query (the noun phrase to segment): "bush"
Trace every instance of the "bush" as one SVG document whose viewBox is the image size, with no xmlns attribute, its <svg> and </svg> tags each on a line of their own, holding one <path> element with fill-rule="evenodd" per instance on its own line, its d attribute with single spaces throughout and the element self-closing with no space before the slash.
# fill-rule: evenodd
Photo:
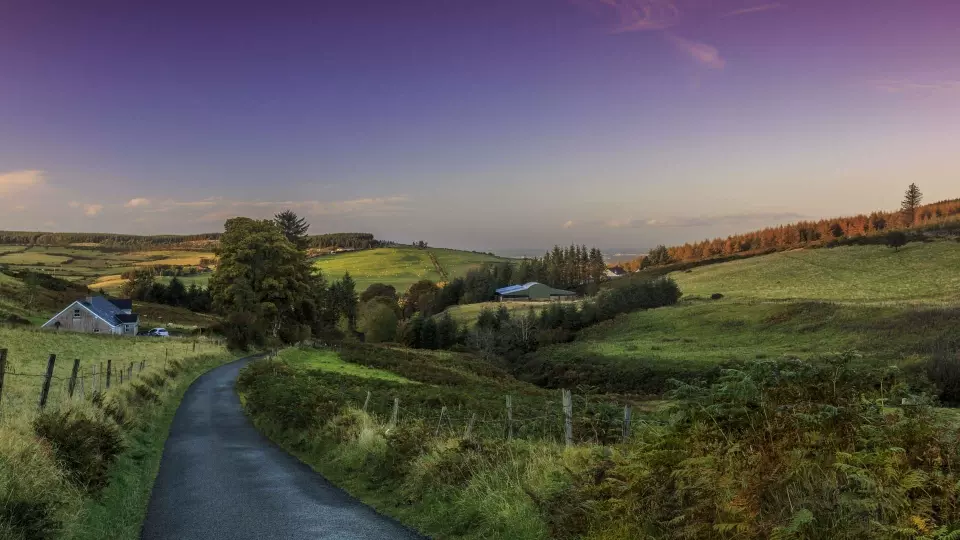
<svg viewBox="0 0 960 540">
<path fill-rule="evenodd" d="M 52 450 L 30 434 L 22 433 L 4 425 L 0 430 L 0 538 L 35 540 L 53 539 L 59 536 L 63 525 L 63 511 L 72 505 L 76 497 L 76 491 L 65 482 L 57 467 Z"/>
<path fill-rule="evenodd" d="M 373 343 L 390 342 L 396 339 L 398 320 L 396 311 L 389 306 L 376 300 L 365 302 L 360 308 L 359 323 L 359 330 L 364 333 L 366 341 Z"/>
<path fill-rule="evenodd" d="M 43 411 L 33 420 L 33 427 L 36 435 L 50 443 L 57 461 L 65 472 L 67 477 L 74 485 L 92 494 L 107 486 L 109 469 L 124 448 L 121 433 L 117 425 L 109 420 L 86 414 L 74 409 Z"/>
<path fill-rule="evenodd" d="M 955 405 L 960 403 L 960 353 L 954 353 L 946 351 L 939 351 L 926 362 L 925 369 L 927 377 L 936 387 L 939 393 L 939 398 L 942 402 Z"/>
<path fill-rule="evenodd" d="M 713 300 L 719 300 L 723 298 L 724 296 L 723 294 L 719 293 L 714 293 L 709 297 Z"/>
</svg>

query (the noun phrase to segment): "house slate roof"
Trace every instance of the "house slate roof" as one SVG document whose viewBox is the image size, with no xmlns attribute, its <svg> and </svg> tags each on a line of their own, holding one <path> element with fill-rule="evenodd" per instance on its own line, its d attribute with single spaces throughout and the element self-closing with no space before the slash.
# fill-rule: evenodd
<svg viewBox="0 0 960 540">
<path fill-rule="evenodd" d="M 126 314 L 122 313 L 123 310 L 132 308 L 132 300 L 119 300 L 113 301 L 101 296 L 97 296 L 84 300 L 78 301 L 93 312 L 98 316 L 113 326 L 117 326 L 121 324 L 137 322 L 139 316 L 135 314 Z M 131 307 L 119 307 L 118 303 L 121 305 Z"/>
</svg>

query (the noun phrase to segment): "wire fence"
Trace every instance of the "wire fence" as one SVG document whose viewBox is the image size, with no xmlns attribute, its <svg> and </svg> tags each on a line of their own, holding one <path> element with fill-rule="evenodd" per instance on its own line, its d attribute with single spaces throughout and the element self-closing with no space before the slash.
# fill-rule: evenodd
<svg viewBox="0 0 960 540">
<path fill-rule="evenodd" d="M 95 393 L 102 393 L 127 385 L 140 378 L 145 370 L 149 368 L 147 360 L 133 361 L 115 361 L 111 359 L 105 361 L 83 362 L 79 359 L 61 360 L 54 354 L 50 354 L 43 372 L 29 371 L 15 368 L 10 361 L 8 349 L 0 348 L 0 418 L 11 413 L 18 414 L 32 407 L 40 411 L 49 406 L 74 400 L 82 401 L 92 398 Z M 57 369 L 65 364 L 71 367 L 69 376 L 57 375 Z M 169 361 L 165 358 L 163 364 L 164 369 Z"/>
<path fill-rule="evenodd" d="M 464 404 L 448 406 L 437 403 L 425 403 L 420 399 L 410 397 L 411 403 L 404 403 L 405 396 L 400 392 L 324 387 L 324 396 L 338 408 L 349 407 L 360 409 L 369 414 L 387 428 L 416 427 L 435 437 L 453 438 L 518 439 L 543 440 L 570 445 L 578 443 L 611 444 L 627 441 L 630 437 L 631 425 L 634 421 L 632 404 L 604 402 L 585 395 L 575 396 L 570 390 L 558 390 L 560 399 L 526 396 L 521 400 L 510 394 L 504 394 L 499 409 L 492 410 L 489 403 L 475 407 Z"/>
</svg>

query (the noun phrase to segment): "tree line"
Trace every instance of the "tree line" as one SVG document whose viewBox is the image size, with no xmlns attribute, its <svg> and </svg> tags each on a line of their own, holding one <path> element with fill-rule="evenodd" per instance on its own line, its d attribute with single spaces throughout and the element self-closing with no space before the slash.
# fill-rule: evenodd
<svg viewBox="0 0 960 540">
<path fill-rule="evenodd" d="M 209 233 L 186 235 L 132 235 L 108 233 L 61 233 L 17 231 L 0 231 L 0 244 L 31 246 L 50 246 L 65 247 L 74 244 L 95 244 L 98 249 L 130 251 L 160 249 L 164 248 L 179 249 L 208 249 L 210 243 L 219 241 L 223 233 Z M 387 243 L 376 239 L 372 233 L 329 233 L 305 237 L 306 247 L 321 248 L 341 247 L 342 248 L 365 249 L 383 246 Z"/>
<path fill-rule="evenodd" d="M 472 327 L 459 325 L 447 311 L 435 317 L 420 310 L 404 318 L 393 287 L 380 284 L 367 290 L 360 298 L 359 327 L 368 342 L 397 342 L 411 348 L 438 349 L 465 348 L 485 355 L 502 357 L 513 360 L 544 345 L 569 341 L 576 331 L 612 318 L 621 313 L 675 304 L 682 294 L 675 282 L 669 279 L 661 279 L 629 283 L 614 290 L 604 290 L 592 298 L 579 303 L 550 303 L 539 309 L 531 306 L 526 313 L 511 313 L 503 303 L 495 310 L 484 307 Z"/>
<path fill-rule="evenodd" d="M 751 232 L 670 247 L 658 246 L 644 256 L 623 264 L 623 268 L 634 271 L 650 266 L 657 266 L 680 262 L 696 261 L 727 256 L 745 255 L 804 247 L 814 247 L 869 237 L 877 237 L 880 242 L 886 241 L 882 238 L 892 230 L 907 230 L 931 227 L 953 221 L 960 221 L 960 199 L 948 200 L 922 205 L 922 194 L 916 184 L 912 184 L 907 189 L 899 211 L 881 211 L 853 216 L 800 222 L 763 229 Z"/>
<path fill-rule="evenodd" d="M 151 269 L 139 269 L 124 275 L 128 279 L 121 288 L 121 296 L 125 298 L 185 308 L 195 312 L 209 313 L 212 308 L 212 298 L 208 289 L 199 286 L 195 283 L 188 287 L 177 277 L 173 277 L 169 283 L 165 284 L 155 279 L 155 272 Z"/>
</svg>

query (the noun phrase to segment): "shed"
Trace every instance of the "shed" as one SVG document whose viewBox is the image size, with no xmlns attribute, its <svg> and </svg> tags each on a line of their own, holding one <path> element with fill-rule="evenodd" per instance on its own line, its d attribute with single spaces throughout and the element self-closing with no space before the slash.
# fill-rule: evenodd
<svg viewBox="0 0 960 540">
<path fill-rule="evenodd" d="M 530 282 L 520 285 L 513 285 L 497 289 L 496 292 L 500 301 L 520 300 L 521 301 L 538 301 L 561 300 L 572 299 L 576 296 L 575 292 L 555 288 L 536 282 Z"/>
</svg>

